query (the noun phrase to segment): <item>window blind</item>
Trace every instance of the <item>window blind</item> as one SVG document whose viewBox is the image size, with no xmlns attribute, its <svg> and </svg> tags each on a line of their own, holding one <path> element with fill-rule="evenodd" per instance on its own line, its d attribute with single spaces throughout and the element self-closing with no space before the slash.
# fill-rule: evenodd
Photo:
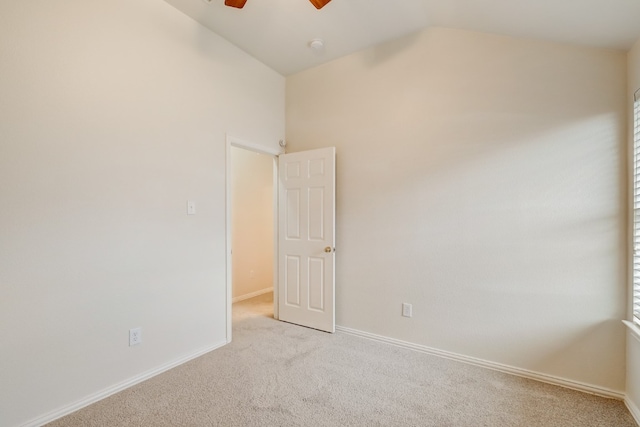
<svg viewBox="0 0 640 427">
<path fill-rule="evenodd" d="M 633 250 L 633 322 L 640 326 L 640 100 L 634 101 L 634 117 L 633 132 L 634 136 L 633 155 Z"/>
</svg>

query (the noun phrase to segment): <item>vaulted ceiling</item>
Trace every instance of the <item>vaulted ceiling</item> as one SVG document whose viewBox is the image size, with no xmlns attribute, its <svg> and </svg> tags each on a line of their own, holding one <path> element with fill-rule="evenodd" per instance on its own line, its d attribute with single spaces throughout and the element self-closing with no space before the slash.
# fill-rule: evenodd
<svg viewBox="0 0 640 427">
<path fill-rule="evenodd" d="M 317 10 L 308 0 L 248 0 L 243 10 L 224 6 L 224 0 L 166 0 L 167 2 L 283 75 L 289 75 L 359 50 L 432 26 L 456 28 L 528 38 L 623 50 L 628 50 L 640 37 L 640 0 L 365 0 L 333 0 L 321 10 Z M 309 48 L 309 42 L 315 38 L 323 38 L 324 48 L 318 51 Z"/>
</svg>

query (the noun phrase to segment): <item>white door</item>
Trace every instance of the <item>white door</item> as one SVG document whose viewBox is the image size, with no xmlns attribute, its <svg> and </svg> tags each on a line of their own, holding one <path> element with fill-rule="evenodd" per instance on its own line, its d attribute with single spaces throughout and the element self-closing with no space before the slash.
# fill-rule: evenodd
<svg viewBox="0 0 640 427">
<path fill-rule="evenodd" d="M 335 247 L 335 147 L 281 155 L 279 155 L 279 208 L 278 301 L 279 319 L 285 321 L 329 332 L 335 332 Z"/>
</svg>

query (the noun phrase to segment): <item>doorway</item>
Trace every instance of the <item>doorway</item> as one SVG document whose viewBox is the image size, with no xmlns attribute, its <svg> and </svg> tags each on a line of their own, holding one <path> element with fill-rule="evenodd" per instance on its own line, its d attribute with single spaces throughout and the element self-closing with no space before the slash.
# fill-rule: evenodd
<svg viewBox="0 0 640 427">
<path fill-rule="evenodd" d="M 227 137 L 227 144 L 227 310 L 227 341 L 231 342 L 232 324 L 247 317 L 256 316 L 278 317 L 274 301 L 274 286 L 277 282 L 277 266 L 276 262 L 277 246 L 277 154 L 233 138 Z"/>
<path fill-rule="evenodd" d="M 274 319 L 333 333 L 335 329 L 335 174 L 336 155 L 335 146 L 287 154 L 242 142 L 227 136 L 226 175 L 226 239 L 227 343 L 232 341 L 233 309 L 233 300 L 263 294 L 272 290 Z M 234 271 L 233 260 L 238 254 L 233 244 L 232 185 L 232 153 L 235 147 L 271 157 L 272 187 L 263 194 L 271 193 L 272 251 L 271 261 L 272 271 L 272 280 L 270 287 L 263 287 L 242 296 L 240 290 L 234 297 Z M 250 265 L 243 267 L 243 275 L 248 273 L 250 281 L 256 278 L 256 271 Z M 241 212 L 256 209 L 251 201 L 246 207 L 235 208 Z M 249 175 L 253 170 L 239 174 Z"/>
</svg>

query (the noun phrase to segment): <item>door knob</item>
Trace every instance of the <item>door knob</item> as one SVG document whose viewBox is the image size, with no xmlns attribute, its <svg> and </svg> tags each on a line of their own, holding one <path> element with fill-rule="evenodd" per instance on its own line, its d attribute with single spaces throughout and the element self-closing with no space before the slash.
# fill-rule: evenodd
<svg viewBox="0 0 640 427">
<path fill-rule="evenodd" d="M 333 249 L 329 246 L 326 246 L 328 247 L 325 247 L 324 251 L 327 253 L 331 253 Z"/>
</svg>

